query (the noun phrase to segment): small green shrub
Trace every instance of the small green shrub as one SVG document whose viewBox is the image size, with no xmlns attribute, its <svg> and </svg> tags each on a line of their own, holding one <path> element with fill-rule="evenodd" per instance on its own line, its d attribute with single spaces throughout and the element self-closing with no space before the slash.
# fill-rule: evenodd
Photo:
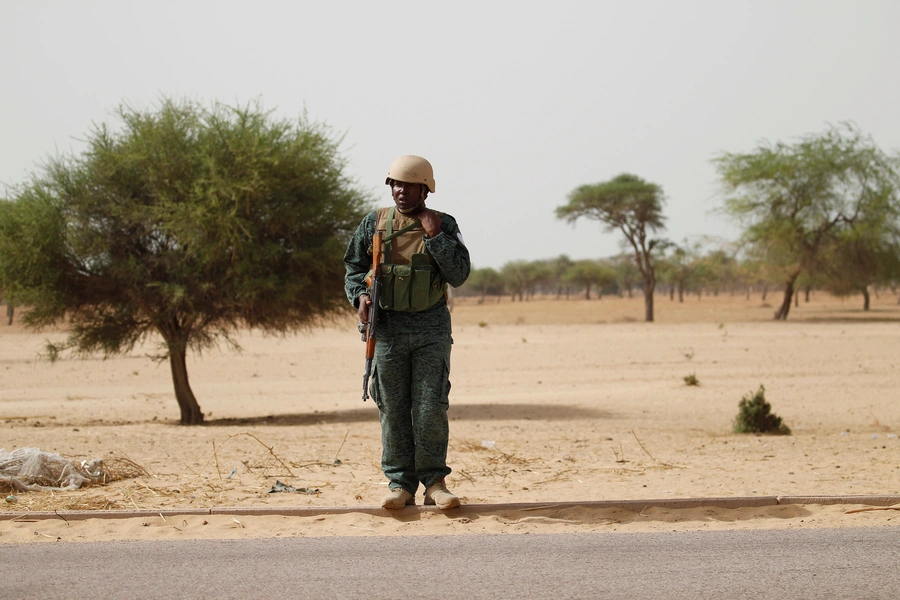
<svg viewBox="0 0 900 600">
<path fill-rule="evenodd" d="M 765 386 L 761 385 L 756 393 L 749 393 L 743 397 L 739 404 L 739 412 L 734 421 L 733 428 L 733 433 L 767 433 L 779 435 L 791 435 L 790 427 L 782 423 L 782 419 L 771 412 L 771 406 L 765 399 Z"/>
<path fill-rule="evenodd" d="M 699 386 L 700 383 L 695 374 L 696 373 L 691 373 L 683 378 L 686 385 L 691 386 Z"/>
</svg>

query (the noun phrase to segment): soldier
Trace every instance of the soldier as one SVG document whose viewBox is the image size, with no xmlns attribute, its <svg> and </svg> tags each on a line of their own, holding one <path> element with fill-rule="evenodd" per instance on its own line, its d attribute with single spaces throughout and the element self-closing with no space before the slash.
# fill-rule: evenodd
<svg viewBox="0 0 900 600">
<path fill-rule="evenodd" d="M 357 308 L 360 324 L 368 323 L 370 299 L 365 280 L 371 266 L 371 249 L 375 230 L 382 231 L 385 238 L 379 318 L 375 325 L 375 350 L 370 393 L 379 410 L 383 444 L 382 469 L 389 482 L 389 493 L 382 501 L 383 508 L 398 509 L 415 504 L 415 496 L 420 482 L 425 489 L 424 503 L 446 509 L 459 506 L 459 499 L 446 488 L 445 478 L 451 471 L 446 462 L 449 433 L 447 413 L 450 387 L 451 320 L 446 297 L 447 284 L 457 287 L 464 283 L 470 272 L 470 257 L 454 217 L 425 207 L 427 195 L 436 191 L 432 165 L 420 156 L 406 155 L 394 160 L 384 181 L 391 189 L 394 206 L 373 211 L 364 217 L 349 244 L 344 258 L 346 270 L 345 287 L 348 299 Z M 409 226 L 413 228 L 395 237 L 391 236 Z"/>
</svg>

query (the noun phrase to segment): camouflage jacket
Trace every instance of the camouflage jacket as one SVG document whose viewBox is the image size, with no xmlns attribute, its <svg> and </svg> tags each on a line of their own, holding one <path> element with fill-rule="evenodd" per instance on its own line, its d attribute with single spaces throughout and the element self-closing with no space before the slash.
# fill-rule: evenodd
<svg viewBox="0 0 900 600">
<path fill-rule="evenodd" d="M 432 238 L 425 236 L 425 247 L 434 260 L 444 280 L 455 288 L 462 285 L 469 276 L 471 265 L 468 250 L 464 244 L 458 225 L 453 217 L 445 213 L 441 217 L 441 232 Z M 376 210 L 364 217 L 349 243 L 344 257 L 345 267 L 345 289 L 348 300 L 357 308 L 359 296 L 367 291 L 365 276 L 371 268 L 371 257 L 369 253 L 376 226 Z M 379 322 L 376 326 L 376 337 L 397 333 L 410 333 L 421 332 L 450 333 L 450 314 L 444 297 L 431 307 L 421 312 L 409 312 L 381 311 Z"/>
</svg>

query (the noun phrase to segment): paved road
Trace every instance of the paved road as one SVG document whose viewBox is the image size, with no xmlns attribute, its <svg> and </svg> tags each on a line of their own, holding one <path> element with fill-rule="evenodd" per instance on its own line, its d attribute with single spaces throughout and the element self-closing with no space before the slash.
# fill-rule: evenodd
<svg viewBox="0 0 900 600">
<path fill-rule="evenodd" d="M 774 530 L 608 534 L 292 538 L 294 539 L 161 541 L 0 545 L 0 598 L 328 598 L 457 599 L 554 598 L 792 598 L 900 598 L 900 531 L 896 528 L 861 528 L 857 529 Z"/>
</svg>

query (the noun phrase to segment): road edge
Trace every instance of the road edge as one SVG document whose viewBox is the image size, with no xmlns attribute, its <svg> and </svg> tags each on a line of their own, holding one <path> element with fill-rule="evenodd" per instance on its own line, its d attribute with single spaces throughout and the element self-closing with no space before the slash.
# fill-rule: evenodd
<svg viewBox="0 0 900 600">
<path fill-rule="evenodd" d="M 460 515 L 510 511 L 582 508 L 606 509 L 617 508 L 639 512 L 652 507 L 675 509 L 685 509 L 701 507 L 713 507 L 731 509 L 786 505 L 825 505 L 846 504 L 870 506 L 892 506 L 900 503 L 900 495 L 815 496 L 803 495 L 780 495 L 776 496 L 744 497 L 617 500 L 483 504 L 467 504 L 445 512 Z M 377 515 L 400 514 L 407 512 L 440 512 L 435 506 L 413 505 L 398 511 L 389 511 L 383 508 L 374 506 L 255 506 L 154 509 L 11 512 L 0 512 L 0 521 L 55 519 L 74 520 L 101 519 L 125 519 L 137 517 L 207 515 L 282 516 L 308 517 L 337 514 L 358 513 Z"/>
</svg>

